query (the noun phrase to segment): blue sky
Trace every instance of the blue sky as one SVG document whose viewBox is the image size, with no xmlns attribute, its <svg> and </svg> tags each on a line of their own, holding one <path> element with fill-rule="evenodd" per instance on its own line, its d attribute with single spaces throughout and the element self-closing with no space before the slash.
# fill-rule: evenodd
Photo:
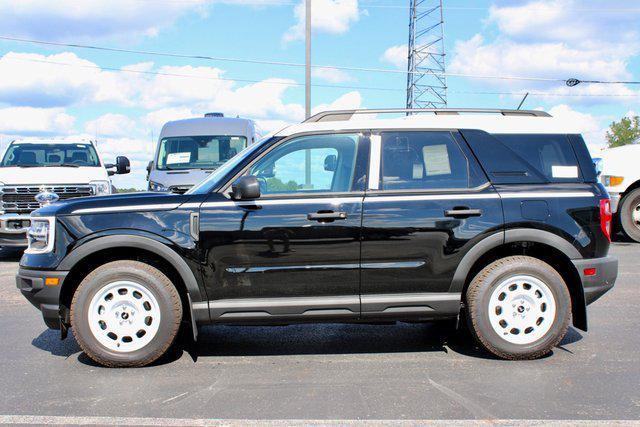
<svg viewBox="0 0 640 427">
<path fill-rule="evenodd" d="M 216 111 L 253 118 L 267 131 L 304 118 L 304 87 L 282 85 L 305 81 L 303 68 L 175 58 L 49 46 L 0 40 L 0 137 L 2 145 L 19 136 L 56 136 L 98 138 L 100 149 L 107 160 L 120 153 L 132 158 L 134 174 L 116 178 L 116 185 L 144 187 L 144 167 L 151 158 L 155 140 L 164 121 Z M 119 48 L 298 63 L 304 62 L 304 41 L 299 37 L 302 14 L 301 0 L 56 0 L 0 1 L 0 36 L 67 43 L 80 43 Z M 445 42 L 447 71 L 454 74 L 610 80 L 640 80 L 640 4 L 636 1 L 575 0 L 533 1 L 481 1 L 445 0 Z M 605 129 L 611 121 L 640 110 L 640 85 L 580 85 L 571 89 L 559 82 L 451 77 L 447 77 L 449 107 L 516 108 L 524 91 L 532 92 L 524 108 L 542 108 L 581 125 L 592 150 L 596 151 L 603 145 Z M 318 64 L 405 70 L 408 32 L 408 0 L 314 0 L 313 63 Z M 313 87 L 312 101 L 314 109 L 357 107 L 400 107 L 405 104 L 405 74 L 326 70 L 314 71 L 314 84 L 384 88 L 389 90 Z M 102 70 L 98 67 L 181 74 L 193 77 L 162 76 Z M 219 78 L 252 80 L 256 83 L 215 80 Z"/>
</svg>

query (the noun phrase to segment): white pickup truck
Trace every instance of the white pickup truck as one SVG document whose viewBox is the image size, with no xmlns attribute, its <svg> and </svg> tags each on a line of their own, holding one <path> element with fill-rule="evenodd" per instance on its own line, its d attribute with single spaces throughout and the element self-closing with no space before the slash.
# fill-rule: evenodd
<svg viewBox="0 0 640 427">
<path fill-rule="evenodd" d="M 610 195 L 611 199 L 611 208 L 614 214 L 615 224 L 622 229 L 627 236 L 640 243 L 640 140 L 633 144 L 604 150 L 597 155 L 602 159 L 597 161 L 597 167 L 601 172 L 600 178 Z"/>
<path fill-rule="evenodd" d="M 30 223 L 30 213 L 37 208 L 56 201 L 85 196 L 112 194 L 113 187 L 109 176 L 116 174 L 125 174 L 130 172 L 130 162 L 126 157 L 118 156 L 115 164 L 103 164 L 93 141 L 79 140 L 22 139 L 12 141 L 5 151 L 0 164 L 0 247 L 9 246 L 27 247 L 26 233 Z"/>
</svg>

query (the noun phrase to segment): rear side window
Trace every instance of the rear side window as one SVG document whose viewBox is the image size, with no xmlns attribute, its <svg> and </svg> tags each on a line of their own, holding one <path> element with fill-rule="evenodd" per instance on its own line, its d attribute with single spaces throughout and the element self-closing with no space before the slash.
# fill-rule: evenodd
<svg viewBox="0 0 640 427">
<path fill-rule="evenodd" d="M 493 136 L 511 150 L 536 171 L 552 182 L 571 182 L 582 181 L 582 178 L 576 155 L 566 135 L 546 134 L 494 134 Z"/>
<path fill-rule="evenodd" d="M 381 190 L 423 190 L 469 188 L 469 162 L 460 148 L 449 132 L 381 132 L 382 142 L 382 175 Z"/>
</svg>

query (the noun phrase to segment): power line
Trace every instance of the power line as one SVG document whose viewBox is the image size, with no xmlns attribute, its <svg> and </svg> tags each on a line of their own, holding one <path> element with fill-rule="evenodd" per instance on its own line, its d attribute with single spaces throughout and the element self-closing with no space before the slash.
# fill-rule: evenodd
<svg viewBox="0 0 640 427">
<path fill-rule="evenodd" d="M 168 52 L 127 49 L 74 43 L 67 43 L 47 41 L 7 36 L 0 35 L 0 40 L 63 47 L 104 51 L 154 56 L 216 61 L 244 63 L 279 66 L 298 67 L 304 67 L 305 63 L 274 61 L 203 55 L 183 54 Z M 573 80 L 586 83 L 615 84 L 640 84 L 640 81 L 631 81 L 625 82 L 597 80 L 584 80 L 561 78 L 547 78 L 528 76 L 475 75 L 471 74 L 445 72 L 444 76 L 451 77 L 481 79 L 512 80 L 548 82 L 566 83 Z M 356 67 L 329 65 L 317 65 L 311 64 L 312 68 L 321 69 L 331 69 L 347 71 L 370 72 L 397 74 L 404 74 L 413 73 L 422 74 L 422 72 L 379 68 Z"/>
<path fill-rule="evenodd" d="M 32 58 L 13 58 L 3 58 L 9 60 L 49 64 L 54 65 L 98 70 L 99 71 L 106 71 L 146 75 L 156 75 L 174 77 L 216 81 L 226 81 L 244 83 L 257 83 L 279 85 L 294 87 L 305 87 L 304 83 L 293 81 L 286 81 L 270 80 L 272 81 L 233 78 L 201 76 L 199 75 L 143 70 L 138 70 L 109 67 L 103 67 L 96 65 L 78 64 L 36 59 Z M 530 92 L 530 96 L 575 97 L 633 97 L 640 96 L 640 93 L 628 94 L 566 94 L 547 92 Z M 377 87 L 338 85 L 313 84 L 311 86 L 338 89 L 363 90 L 371 90 L 404 93 L 404 89 Z M 520 92 L 498 91 L 494 92 L 488 91 L 450 91 L 450 93 L 461 94 L 490 95 L 517 95 L 522 96 L 525 92 Z"/>
</svg>

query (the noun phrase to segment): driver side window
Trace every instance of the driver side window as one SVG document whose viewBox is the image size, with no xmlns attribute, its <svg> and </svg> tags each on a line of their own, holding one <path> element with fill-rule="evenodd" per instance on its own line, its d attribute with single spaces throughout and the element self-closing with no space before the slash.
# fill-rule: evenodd
<svg viewBox="0 0 640 427">
<path fill-rule="evenodd" d="M 334 135 L 313 135 L 296 138 L 277 147 L 255 163 L 250 169 L 248 174 L 258 177 L 262 195 L 306 193 L 346 192 L 350 191 L 354 172 L 359 134 L 336 134 Z"/>
</svg>

